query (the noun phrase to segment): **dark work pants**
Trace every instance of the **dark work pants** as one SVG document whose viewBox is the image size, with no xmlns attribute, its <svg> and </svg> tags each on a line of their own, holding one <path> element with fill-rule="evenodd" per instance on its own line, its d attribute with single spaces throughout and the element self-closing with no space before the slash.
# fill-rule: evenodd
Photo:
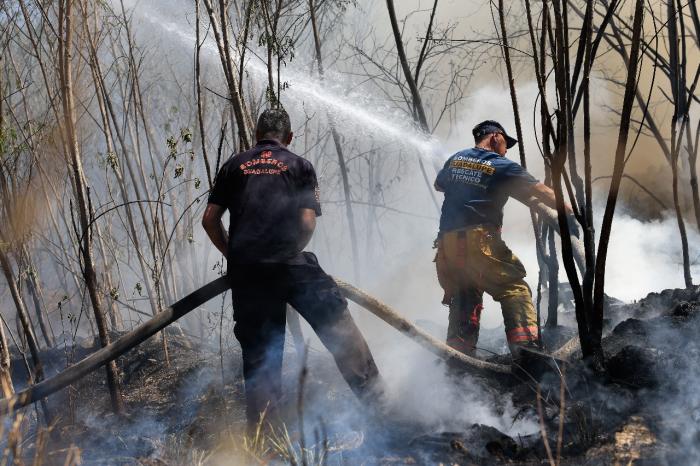
<svg viewBox="0 0 700 466">
<path fill-rule="evenodd" d="M 235 324 L 234 333 L 241 345 L 247 406 L 246 413 L 249 426 L 255 425 L 265 410 L 274 415 L 275 407 L 282 393 L 281 380 L 282 359 L 284 346 L 287 303 L 291 304 L 310 325 L 333 356 L 342 375 L 358 398 L 369 403 L 374 403 L 381 390 L 378 370 L 367 344 L 348 311 L 347 302 L 332 278 L 322 270 L 313 254 L 303 253 L 305 264 L 299 265 L 275 264 L 250 264 L 230 267 L 228 275 L 231 282 Z"/>
</svg>

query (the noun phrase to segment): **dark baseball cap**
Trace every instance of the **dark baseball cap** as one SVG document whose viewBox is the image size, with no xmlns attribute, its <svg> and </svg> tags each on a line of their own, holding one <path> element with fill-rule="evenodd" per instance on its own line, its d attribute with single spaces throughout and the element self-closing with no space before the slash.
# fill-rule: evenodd
<svg viewBox="0 0 700 466">
<path fill-rule="evenodd" d="M 514 138 L 508 135 L 505 130 L 501 124 L 493 120 L 487 120 L 478 124 L 472 129 L 472 133 L 475 139 L 478 140 L 482 137 L 487 134 L 496 133 L 501 133 L 505 137 L 507 144 L 507 148 L 513 147 L 518 141 Z"/>
</svg>

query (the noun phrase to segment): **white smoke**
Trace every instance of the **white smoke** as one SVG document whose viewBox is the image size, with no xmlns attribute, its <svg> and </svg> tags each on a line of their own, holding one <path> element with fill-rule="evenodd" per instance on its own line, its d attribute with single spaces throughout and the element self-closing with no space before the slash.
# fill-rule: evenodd
<svg viewBox="0 0 700 466">
<path fill-rule="evenodd" d="M 316 118 L 324 118 L 323 113 L 329 110 L 348 124 L 342 128 L 344 141 L 358 150 L 369 142 L 380 147 L 379 157 L 392 157 L 403 162 L 396 170 L 400 178 L 387 193 L 386 205 L 403 212 L 382 209 L 376 239 L 382 246 L 376 248 L 373 256 L 363 260 L 362 286 L 412 320 L 427 320 L 446 327 L 447 311 L 440 303 L 442 294 L 435 275 L 432 244 L 438 229 L 437 215 L 415 161 L 417 156 L 424 156 L 430 161 L 436 145 L 417 136 L 410 122 L 385 107 L 380 96 L 369 94 L 341 98 L 353 84 L 351 80 L 342 83 L 338 74 L 330 74 L 327 84 L 312 80 L 293 62 L 283 71 L 291 86 L 285 94 L 293 120 L 300 121 L 311 108 Z M 433 356 L 360 309 L 353 313 L 367 337 L 387 383 L 392 407 L 406 417 L 429 429 L 454 429 L 474 423 L 489 424 L 511 435 L 532 433 L 536 429 L 535 420 L 527 418 L 513 423 L 515 414 L 509 405 L 468 377 L 458 382 L 448 378 L 442 364 Z M 607 294 L 626 300 L 639 298 L 654 290 L 683 285 L 673 218 L 647 224 L 619 213 L 614 222 L 608 263 Z M 133 2 L 134 13 L 138 27 L 136 39 L 162 42 L 173 62 L 187 63 L 191 60 L 194 40 L 193 25 L 164 11 L 174 9 L 147 2 Z M 440 156 L 444 159 L 456 150 L 472 146 L 471 127 L 483 119 L 498 119 L 510 132 L 515 133 L 512 112 L 506 86 L 491 85 L 471 90 L 471 96 L 460 111 L 458 127 L 444 143 Z M 342 278 L 351 277 L 352 266 L 342 205 L 325 204 L 313 247 L 327 271 Z M 527 209 L 511 200 L 506 209 L 503 238 L 526 266 L 530 286 L 535 291 L 537 269 L 532 228 Z M 532 83 L 518 85 L 529 165 L 531 172 L 541 178 L 543 171 L 534 133 L 533 108 L 538 89 Z M 501 326 L 502 318 L 497 304 L 486 299 L 482 322 L 486 329 Z M 341 199 L 330 182 L 336 174 L 329 170 L 326 174 L 318 170 L 327 201 Z M 217 58 L 209 55 L 208 73 L 221 73 Z M 693 259 L 699 254 L 697 231 L 690 233 Z M 209 246 L 203 234 L 197 230 L 195 238 L 200 250 Z M 253 58 L 251 80 L 260 79 L 259 71 Z M 369 225 L 360 221 L 360 232 L 364 236 Z M 167 95 L 158 98 L 167 106 Z M 696 259 L 693 271 L 700 274 Z M 517 150 L 509 156 L 517 161 Z M 358 208 L 358 219 L 366 212 Z M 342 407 L 333 415 L 342 415 Z M 311 335 L 307 325 L 304 334 Z"/>
</svg>

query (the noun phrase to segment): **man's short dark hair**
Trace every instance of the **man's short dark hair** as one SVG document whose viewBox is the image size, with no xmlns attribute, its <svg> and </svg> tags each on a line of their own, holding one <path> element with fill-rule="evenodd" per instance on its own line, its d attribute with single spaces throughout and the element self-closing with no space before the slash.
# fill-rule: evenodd
<svg viewBox="0 0 700 466">
<path fill-rule="evenodd" d="M 489 137 L 492 133 L 482 133 L 474 134 L 474 132 L 473 131 L 474 136 L 475 144 L 479 144 L 480 143 Z"/>
<path fill-rule="evenodd" d="M 256 135 L 263 137 L 273 137 L 277 139 L 283 140 L 287 138 L 291 132 L 291 125 L 288 113 L 283 108 L 274 108 L 270 109 L 267 109 L 260 114 L 256 128 Z"/>
</svg>

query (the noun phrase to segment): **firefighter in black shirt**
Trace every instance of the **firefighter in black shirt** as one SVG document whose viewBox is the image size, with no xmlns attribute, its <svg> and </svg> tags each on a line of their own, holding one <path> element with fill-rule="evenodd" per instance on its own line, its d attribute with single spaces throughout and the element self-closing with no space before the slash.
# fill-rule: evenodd
<svg viewBox="0 0 700 466">
<path fill-rule="evenodd" d="M 321 215 L 318 186 L 312 163 L 286 149 L 293 137 L 288 114 L 283 109 L 269 109 L 260 114 L 256 129 L 256 146 L 245 152 L 232 156 L 219 170 L 201 223 L 212 242 L 227 257 L 228 275 L 231 284 L 235 323 L 234 332 L 242 348 L 248 425 L 255 426 L 265 408 L 274 417 L 276 404 L 281 395 L 281 372 L 285 330 L 286 303 L 290 304 L 305 318 L 334 357 L 341 373 L 358 398 L 373 404 L 380 392 L 380 376 L 367 344 L 348 311 L 347 303 L 333 279 L 321 269 L 314 254 L 303 250 L 313 235 L 317 216 Z M 228 233 L 222 223 L 222 215 L 228 209 L 230 217 Z"/>
</svg>

